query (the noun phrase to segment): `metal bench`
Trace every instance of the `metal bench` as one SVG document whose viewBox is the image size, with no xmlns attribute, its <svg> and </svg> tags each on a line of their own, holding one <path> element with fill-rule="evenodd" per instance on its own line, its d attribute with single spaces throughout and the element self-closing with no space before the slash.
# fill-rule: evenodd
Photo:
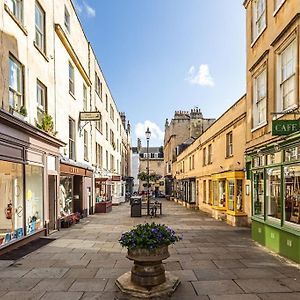
<svg viewBox="0 0 300 300">
<path fill-rule="evenodd" d="M 160 202 L 152 202 L 150 201 L 149 205 L 150 215 L 155 217 L 157 216 L 157 212 L 159 211 L 159 215 L 162 215 L 162 203 Z M 147 203 L 142 203 L 142 211 L 146 211 L 146 214 L 144 215 L 147 215 Z"/>
</svg>

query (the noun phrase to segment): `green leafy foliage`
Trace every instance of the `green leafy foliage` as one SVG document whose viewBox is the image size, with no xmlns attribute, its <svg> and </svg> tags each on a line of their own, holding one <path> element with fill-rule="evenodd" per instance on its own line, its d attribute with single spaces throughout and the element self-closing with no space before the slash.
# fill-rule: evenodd
<svg viewBox="0 0 300 300">
<path fill-rule="evenodd" d="M 155 182 L 162 178 L 162 176 L 158 174 L 154 173 L 150 173 L 152 174 L 149 174 L 149 182 L 152 181 L 150 182 Z M 148 181 L 148 175 L 147 173 L 143 171 L 138 174 L 138 179 L 142 181 Z"/>
<path fill-rule="evenodd" d="M 181 237 L 177 235 L 173 229 L 169 227 L 164 224 L 157 224 L 153 222 L 152 224 L 147 223 L 138 225 L 131 230 L 127 232 L 123 233 L 119 241 L 122 247 L 126 247 L 130 249 L 147 249 L 149 250 L 158 248 L 162 246 L 167 246 L 173 244 L 181 239 Z"/>
</svg>

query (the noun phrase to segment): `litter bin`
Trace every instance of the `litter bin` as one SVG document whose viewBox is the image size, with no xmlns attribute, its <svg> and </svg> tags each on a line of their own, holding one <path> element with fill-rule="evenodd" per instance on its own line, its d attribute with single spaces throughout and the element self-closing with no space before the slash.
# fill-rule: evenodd
<svg viewBox="0 0 300 300">
<path fill-rule="evenodd" d="M 131 217 L 141 217 L 142 215 L 141 210 L 142 212 L 142 197 L 131 197 L 130 201 L 131 207 Z"/>
</svg>

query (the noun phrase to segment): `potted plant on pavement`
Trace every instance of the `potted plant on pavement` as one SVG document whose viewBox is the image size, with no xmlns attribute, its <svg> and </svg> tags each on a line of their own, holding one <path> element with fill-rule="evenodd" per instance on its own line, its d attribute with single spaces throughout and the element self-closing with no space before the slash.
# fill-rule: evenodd
<svg viewBox="0 0 300 300">
<path fill-rule="evenodd" d="M 134 261 L 134 265 L 131 271 L 131 281 L 136 285 L 149 288 L 162 284 L 166 281 L 165 270 L 162 261 L 170 256 L 168 250 L 168 246 L 182 239 L 173 229 L 163 224 L 147 223 L 138 225 L 130 231 L 123 233 L 119 241 L 122 246 L 128 248 L 127 258 Z"/>
</svg>

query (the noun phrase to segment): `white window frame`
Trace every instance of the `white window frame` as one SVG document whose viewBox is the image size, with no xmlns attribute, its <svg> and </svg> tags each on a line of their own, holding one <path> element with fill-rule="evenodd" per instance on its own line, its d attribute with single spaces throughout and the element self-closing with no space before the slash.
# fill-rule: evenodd
<svg viewBox="0 0 300 300">
<path fill-rule="evenodd" d="M 75 94 L 75 71 L 74 67 L 70 61 L 69 64 L 69 93 L 74 96 Z"/>
<path fill-rule="evenodd" d="M 47 89 L 46 87 L 41 81 L 37 79 L 37 84 L 36 88 L 37 88 L 36 92 L 37 92 L 36 96 L 37 98 L 37 105 L 38 109 L 44 113 L 46 113 L 47 103 Z"/>
<path fill-rule="evenodd" d="M 6 3 L 6 4 L 10 11 L 21 24 L 23 24 L 23 0 L 7 0 Z"/>
<path fill-rule="evenodd" d="M 24 77 L 24 72 L 23 65 L 17 60 L 12 56 L 10 54 L 9 59 L 9 104 L 11 108 L 15 110 L 19 110 L 24 104 L 24 88 L 23 90 L 24 81 L 23 83 Z M 15 82 L 12 82 L 12 78 L 13 80 Z"/>
<path fill-rule="evenodd" d="M 67 31 L 69 33 L 71 32 L 70 23 L 70 14 L 66 6 L 64 8 L 64 24 Z"/>
<path fill-rule="evenodd" d="M 274 11 L 273 16 L 277 15 L 276 14 L 280 9 L 283 5 L 285 1 L 286 0 L 274 0 Z"/>
<path fill-rule="evenodd" d="M 231 131 L 226 134 L 226 158 L 232 157 L 233 155 L 233 132 Z"/>
<path fill-rule="evenodd" d="M 264 30 L 266 27 L 266 0 L 256 0 L 252 1 L 252 42 L 254 43 L 258 38 Z M 262 5 L 262 9 L 261 11 L 259 10 L 260 6 L 261 5 Z M 262 21 L 262 25 L 261 23 Z"/>
<path fill-rule="evenodd" d="M 41 6 L 38 2 L 35 2 L 35 44 L 44 54 L 45 52 L 45 35 L 46 37 L 45 30 L 45 20 L 46 16 L 45 12 Z M 37 24 L 37 15 L 38 13 L 41 19 L 41 24 Z"/>
<path fill-rule="evenodd" d="M 84 130 L 84 144 L 83 142 L 84 146 L 84 160 L 89 161 L 88 145 L 88 131 L 86 130 Z"/>
<path fill-rule="evenodd" d="M 87 92 L 87 88 L 85 84 L 83 84 L 83 109 L 84 111 L 88 111 L 88 101 L 87 97 L 88 99 Z"/>
<path fill-rule="evenodd" d="M 69 117 L 69 158 L 73 160 L 76 160 L 76 135 L 75 120 L 73 118 Z"/>
<path fill-rule="evenodd" d="M 253 79 L 253 91 L 252 112 L 252 128 L 254 129 L 267 123 L 267 70 L 265 66 Z"/>
<path fill-rule="evenodd" d="M 298 52 L 297 41 L 295 37 L 278 53 L 277 58 L 277 73 L 276 71 L 277 79 L 276 97 L 277 103 L 277 109 L 280 113 L 297 107 L 297 62 Z M 293 62 L 289 59 L 288 64 L 293 63 L 292 69 L 293 68 L 290 74 L 283 76 L 283 70 L 284 54 L 293 47 L 295 48 L 291 50 L 293 54 Z M 284 104 L 284 86 L 293 82 L 293 90 L 290 90 L 286 95 L 286 96 L 292 93 L 294 94 L 293 99 L 289 101 L 289 103 Z M 286 68 L 288 68 L 287 64 Z"/>
</svg>

